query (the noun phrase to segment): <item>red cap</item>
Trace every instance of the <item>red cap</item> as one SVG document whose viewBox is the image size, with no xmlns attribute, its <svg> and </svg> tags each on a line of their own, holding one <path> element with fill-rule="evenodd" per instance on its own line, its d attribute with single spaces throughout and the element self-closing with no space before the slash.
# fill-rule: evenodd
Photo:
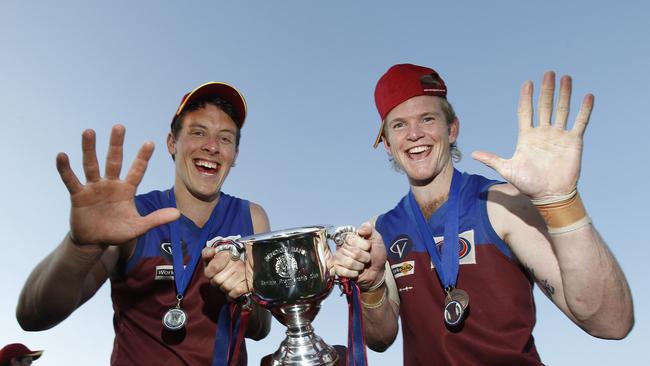
<svg viewBox="0 0 650 366">
<path fill-rule="evenodd" d="M 27 348 L 24 344 L 18 343 L 13 343 L 7 345 L 0 350 L 0 366 L 9 365 L 10 360 L 14 358 L 20 357 L 31 356 L 35 360 L 39 358 L 43 352 L 42 350 L 38 351 L 32 351 Z"/>
<path fill-rule="evenodd" d="M 184 95 L 172 121 L 183 111 L 185 107 L 198 98 L 209 95 L 214 95 L 222 98 L 233 105 L 235 116 L 234 121 L 240 129 L 243 125 L 246 117 L 247 109 L 245 100 L 242 94 L 234 87 L 224 82 L 209 82 L 199 86 L 185 95 Z"/>
<path fill-rule="evenodd" d="M 391 67 L 378 81 L 375 90 L 375 101 L 377 109 L 381 118 L 381 123 L 379 133 L 373 146 L 376 147 L 382 139 L 382 132 L 385 119 L 388 113 L 397 106 L 407 100 L 415 96 L 426 95 L 436 96 L 446 98 L 447 92 L 447 88 L 444 82 L 437 72 L 430 68 L 420 66 L 411 64 L 399 64 Z"/>
</svg>

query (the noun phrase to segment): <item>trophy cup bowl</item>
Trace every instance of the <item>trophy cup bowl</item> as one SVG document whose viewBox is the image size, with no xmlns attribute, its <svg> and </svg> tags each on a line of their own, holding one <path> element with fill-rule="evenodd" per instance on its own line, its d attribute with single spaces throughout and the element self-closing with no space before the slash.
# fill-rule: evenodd
<svg viewBox="0 0 650 366">
<path fill-rule="evenodd" d="M 336 350 L 315 334 L 311 323 L 320 309 L 320 304 L 331 292 L 333 282 L 326 265 L 326 259 L 331 253 L 327 242 L 327 238 L 340 242 L 342 233 L 353 231 L 352 227 L 340 227 L 331 235 L 327 233 L 331 226 L 313 226 L 289 229 L 248 236 L 237 240 L 240 244 L 244 244 L 245 248 L 248 273 L 252 273 L 252 294 L 255 301 L 269 310 L 279 322 L 287 327 L 286 336 L 279 348 L 272 356 L 272 365 L 336 365 L 339 358 Z"/>
</svg>

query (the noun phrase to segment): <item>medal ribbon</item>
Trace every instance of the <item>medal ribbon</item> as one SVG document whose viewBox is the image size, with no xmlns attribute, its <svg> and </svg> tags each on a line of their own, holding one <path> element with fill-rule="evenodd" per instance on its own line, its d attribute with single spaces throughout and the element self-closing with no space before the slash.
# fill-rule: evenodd
<svg viewBox="0 0 650 366">
<path fill-rule="evenodd" d="M 449 195 L 447 202 L 447 210 L 445 214 L 444 235 L 444 241 L 440 252 L 438 251 L 431 228 L 427 223 L 419 206 L 411 190 L 409 192 L 408 197 L 412 213 L 415 219 L 419 232 L 424 240 L 425 246 L 432 260 L 439 278 L 445 289 L 455 286 L 457 279 L 459 268 L 458 248 L 459 236 L 459 198 L 462 178 L 462 174 L 454 168 Z"/>
<path fill-rule="evenodd" d="M 179 222 L 180 218 L 170 223 L 170 233 L 172 245 L 172 254 L 174 273 L 174 279 L 177 295 L 183 296 L 191 279 L 200 257 L 201 251 L 207 241 L 211 230 L 215 227 L 217 215 L 217 205 L 213 210 L 208 220 L 201 230 L 197 245 L 192 253 L 187 266 L 184 265 L 184 261 L 180 237 L 180 229 Z M 174 191 L 173 186 L 169 195 L 170 207 L 176 207 Z M 188 244 L 188 250 L 192 247 Z"/>
<path fill-rule="evenodd" d="M 340 278 L 341 287 L 346 296 L 348 304 L 348 338 L 347 359 L 346 366 L 367 366 L 366 345 L 363 329 L 362 311 L 360 297 L 360 291 L 358 286 L 355 281 L 352 281 L 346 278 Z"/>
</svg>

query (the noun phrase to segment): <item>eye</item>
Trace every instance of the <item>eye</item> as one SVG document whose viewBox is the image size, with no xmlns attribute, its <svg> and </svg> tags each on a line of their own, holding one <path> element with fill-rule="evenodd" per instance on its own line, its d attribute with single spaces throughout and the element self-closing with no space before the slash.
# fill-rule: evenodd
<svg viewBox="0 0 650 366">
<path fill-rule="evenodd" d="M 221 135 L 219 139 L 221 143 L 226 144 L 232 144 L 234 139 L 233 138 L 232 136 L 228 135 Z"/>
<path fill-rule="evenodd" d="M 423 122 L 426 123 L 431 123 L 435 121 L 436 119 L 435 117 L 431 116 L 427 116 L 423 118 Z"/>
<path fill-rule="evenodd" d="M 200 137 L 205 135 L 204 131 L 199 129 L 193 129 L 195 130 L 190 130 L 189 134 L 192 136 Z"/>
<path fill-rule="evenodd" d="M 391 129 L 400 129 L 404 127 L 405 125 L 406 124 L 402 121 L 396 121 L 391 124 Z"/>
</svg>

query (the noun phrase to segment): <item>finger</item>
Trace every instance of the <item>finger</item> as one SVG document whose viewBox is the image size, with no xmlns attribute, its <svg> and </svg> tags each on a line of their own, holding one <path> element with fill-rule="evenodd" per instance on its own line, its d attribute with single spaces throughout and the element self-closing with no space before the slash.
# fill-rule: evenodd
<svg viewBox="0 0 650 366">
<path fill-rule="evenodd" d="M 242 280 L 232 287 L 231 285 L 231 289 L 227 292 L 227 296 L 228 296 L 230 300 L 234 300 L 238 299 L 249 292 L 248 289 L 247 285 L 245 280 Z"/>
<path fill-rule="evenodd" d="M 371 246 L 371 245 L 370 241 L 358 235 L 347 235 L 346 238 L 346 243 L 351 247 L 359 248 L 360 250 L 365 251 L 369 251 Z"/>
<path fill-rule="evenodd" d="M 71 195 L 75 194 L 79 192 L 83 189 L 83 185 L 82 185 L 73 171 L 70 166 L 68 156 L 64 153 L 59 153 L 56 158 L 56 166 L 60 176 L 64 184 Z"/>
<path fill-rule="evenodd" d="M 202 249 L 201 254 L 201 259 L 207 264 L 213 258 L 214 258 L 215 253 L 215 249 L 211 247 L 206 247 Z"/>
<path fill-rule="evenodd" d="M 549 71 L 544 74 L 540 94 L 538 101 L 538 110 L 539 126 L 550 126 L 552 112 L 554 92 L 555 86 L 555 74 L 553 71 Z"/>
<path fill-rule="evenodd" d="M 87 182 L 95 182 L 99 181 L 100 177 L 99 172 L 99 167 L 96 154 L 95 139 L 95 132 L 91 129 L 87 129 L 82 134 L 82 139 L 83 167 Z"/>
<path fill-rule="evenodd" d="M 175 208 L 162 208 L 164 209 L 159 209 L 143 217 L 137 219 L 137 227 L 136 231 L 135 236 L 139 236 L 158 226 L 163 225 L 168 223 L 179 219 L 180 215 L 180 211 Z"/>
<path fill-rule="evenodd" d="M 106 160 L 105 175 L 107 179 L 119 179 L 119 177 L 122 165 L 123 153 L 123 146 L 125 134 L 125 130 L 124 126 L 118 124 L 118 125 L 113 126 L 111 133 L 108 152 Z"/>
<path fill-rule="evenodd" d="M 522 86 L 520 90 L 520 94 L 518 108 L 518 115 L 519 127 L 520 131 L 532 128 L 533 126 L 532 98 L 533 90 L 533 85 L 531 81 L 526 81 Z"/>
<path fill-rule="evenodd" d="M 476 151 L 472 153 L 472 158 L 480 162 L 493 169 L 498 173 L 505 178 L 511 176 L 505 170 L 506 162 L 507 160 L 500 157 L 493 153 L 486 152 L 482 151 Z"/>
<path fill-rule="evenodd" d="M 154 148 L 154 144 L 150 141 L 146 141 L 141 147 L 129 170 L 125 179 L 126 182 L 135 186 L 139 185 L 143 177 L 148 165 L 148 162 L 151 157 L 153 153 Z"/>
<path fill-rule="evenodd" d="M 555 127 L 563 129 L 566 127 L 569 113 L 570 105 L 570 100 L 572 88 L 572 80 L 570 76 L 566 75 L 560 79 L 560 87 L 554 125 Z"/>
<path fill-rule="evenodd" d="M 366 239 L 368 239 L 372 236 L 373 232 L 373 225 L 369 222 L 364 222 L 358 227 L 357 232 L 358 235 Z"/>
<path fill-rule="evenodd" d="M 359 276 L 359 272 L 354 270 L 351 270 L 345 267 L 338 265 L 337 264 L 334 268 L 335 274 L 341 277 L 350 278 L 354 279 L 358 277 Z"/>
<path fill-rule="evenodd" d="M 213 279 L 217 285 L 221 285 L 228 277 L 228 273 L 227 268 L 231 260 L 229 255 L 225 252 L 216 253 L 209 261 L 205 268 L 204 272 L 207 277 Z"/>
<path fill-rule="evenodd" d="M 577 116 L 573 127 L 572 132 L 581 136 L 583 136 L 587 126 L 589 122 L 590 116 L 593 109 L 594 103 L 594 96 L 591 94 L 587 94 L 584 98 Z"/>
</svg>

